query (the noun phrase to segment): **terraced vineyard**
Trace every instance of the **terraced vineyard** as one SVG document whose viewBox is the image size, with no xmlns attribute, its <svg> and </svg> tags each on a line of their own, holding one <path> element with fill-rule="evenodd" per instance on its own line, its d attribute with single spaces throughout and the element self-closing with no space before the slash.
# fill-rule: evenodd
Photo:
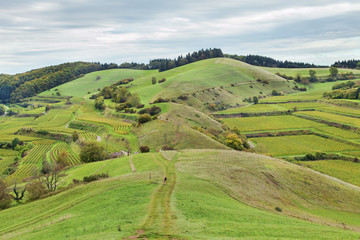
<svg viewBox="0 0 360 240">
<path fill-rule="evenodd" d="M 96 141 L 97 139 L 97 135 L 93 133 L 89 132 L 83 132 L 79 134 L 79 135 L 82 140 L 89 141 Z"/>
<path fill-rule="evenodd" d="M 80 160 L 78 156 L 77 156 L 73 153 L 69 151 L 69 147 L 67 143 L 63 142 L 59 142 L 53 147 L 51 151 L 50 156 L 51 161 L 56 162 L 57 159 L 60 153 L 65 150 L 67 154 L 67 159 L 68 165 L 75 165 L 80 163 Z"/>
<path fill-rule="evenodd" d="M 35 175 L 37 173 L 37 169 L 41 166 L 41 164 L 46 157 L 46 153 L 51 149 L 52 145 L 55 141 L 51 140 L 40 140 L 32 142 L 35 144 L 35 145 L 28 155 L 25 156 L 20 162 L 18 169 L 14 174 L 16 178 L 20 179 Z"/>
<path fill-rule="evenodd" d="M 123 123 L 114 127 L 115 134 L 116 133 L 123 135 L 129 134 L 129 132 L 131 128 L 131 124 L 129 123 L 123 122 Z"/>
</svg>

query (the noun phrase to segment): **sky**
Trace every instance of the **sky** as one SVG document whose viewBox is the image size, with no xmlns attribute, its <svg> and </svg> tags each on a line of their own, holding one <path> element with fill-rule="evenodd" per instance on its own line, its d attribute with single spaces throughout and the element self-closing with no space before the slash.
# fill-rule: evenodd
<svg viewBox="0 0 360 240">
<path fill-rule="evenodd" d="M 24 72 L 33 69 L 67 62 L 84 61 L 108 63 L 139 62 L 148 63 L 151 58 L 172 58 L 205 48 L 221 48 L 224 53 L 241 55 L 254 54 L 267 56 L 280 60 L 287 60 L 329 65 L 338 60 L 353 59 L 360 59 L 360 1 L 322 0 L 303 0 L 299 1 L 279 0 L 221 0 L 184 0 L 180 1 L 158 0 L 147 1 L 143 0 L 55 0 L 14 0 L 8 1 L 0 0 L 0 73 L 12 74 Z"/>
</svg>

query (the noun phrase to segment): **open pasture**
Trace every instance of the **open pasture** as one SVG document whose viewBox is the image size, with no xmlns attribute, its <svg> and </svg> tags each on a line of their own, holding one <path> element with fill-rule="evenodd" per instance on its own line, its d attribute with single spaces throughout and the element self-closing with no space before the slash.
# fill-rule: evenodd
<svg viewBox="0 0 360 240">
<path fill-rule="evenodd" d="M 303 115 L 312 117 L 336 122 L 341 123 L 352 125 L 358 127 L 360 127 L 360 118 L 351 117 L 342 115 L 325 112 L 315 111 L 301 111 L 294 114 L 297 115 Z"/>
<path fill-rule="evenodd" d="M 359 147 L 339 142 L 329 139 L 324 138 L 314 135 L 298 135 L 294 136 L 269 137 L 257 138 L 250 139 L 257 144 L 255 149 L 261 153 L 270 154 L 273 156 L 285 156 L 300 155 L 304 155 L 308 153 L 321 152 L 342 152 L 351 150 L 355 150 L 359 149 Z"/>
<path fill-rule="evenodd" d="M 344 181 L 355 185 L 360 186 L 360 163 L 350 162 L 352 161 L 332 160 L 322 160 L 318 161 L 306 161 L 296 162 L 300 165 L 303 165 L 325 174 L 332 176 Z"/>
<path fill-rule="evenodd" d="M 287 116 L 278 116 L 256 117 L 232 118 L 223 118 L 222 120 L 232 128 L 238 128 L 241 132 L 263 131 L 270 130 L 295 129 L 299 129 L 316 127 L 325 126 L 322 124 L 305 119 L 303 119 L 293 116 L 285 115 Z"/>
</svg>

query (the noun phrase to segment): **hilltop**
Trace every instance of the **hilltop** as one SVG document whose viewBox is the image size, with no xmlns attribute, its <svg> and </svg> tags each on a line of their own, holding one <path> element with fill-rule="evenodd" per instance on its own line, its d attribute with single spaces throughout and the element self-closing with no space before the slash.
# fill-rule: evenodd
<svg viewBox="0 0 360 240">
<path fill-rule="evenodd" d="M 18 190 L 37 182 L 53 171 L 58 175 L 57 189 L 44 190 L 35 201 L 28 190 L 22 200 L 11 202 L 8 209 L 0 211 L 0 236 L 4 239 L 68 239 L 207 239 L 230 238 L 259 239 L 355 239 L 360 237 L 360 184 L 358 180 L 360 148 L 359 70 L 339 69 L 338 75 L 329 77 L 329 68 L 315 68 L 319 81 L 308 82 L 312 68 L 290 69 L 259 67 L 229 58 L 210 58 L 189 63 L 165 71 L 115 68 L 91 72 L 13 104 L 6 104 L 6 115 L 0 117 L 0 175 L 13 196 L 15 184 Z M 342 99 L 325 98 L 332 90 L 341 93 Z M 85 153 L 87 146 L 94 146 L 95 152 Z M 335 84 L 343 88 L 333 90 Z"/>
</svg>

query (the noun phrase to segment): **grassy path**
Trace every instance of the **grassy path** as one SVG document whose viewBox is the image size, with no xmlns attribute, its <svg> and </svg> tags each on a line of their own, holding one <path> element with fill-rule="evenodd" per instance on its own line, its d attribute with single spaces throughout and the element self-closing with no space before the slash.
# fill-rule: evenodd
<svg viewBox="0 0 360 240">
<path fill-rule="evenodd" d="M 167 160 L 159 155 L 154 155 L 153 159 L 155 163 L 159 165 L 163 169 L 164 175 L 167 179 L 166 181 L 162 182 L 160 187 L 157 189 L 153 195 L 150 205 L 148 217 L 145 219 L 144 223 L 141 227 L 145 232 L 143 236 L 155 239 L 175 239 L 173 235 L 175 231 L 175 220 L 176 218 L 171 208 L 171 197 L 175 187 L 176 183 L 175 163 L 178 157 L 179 153 L 173 157 L 171 161 Z"/>
</svg>

